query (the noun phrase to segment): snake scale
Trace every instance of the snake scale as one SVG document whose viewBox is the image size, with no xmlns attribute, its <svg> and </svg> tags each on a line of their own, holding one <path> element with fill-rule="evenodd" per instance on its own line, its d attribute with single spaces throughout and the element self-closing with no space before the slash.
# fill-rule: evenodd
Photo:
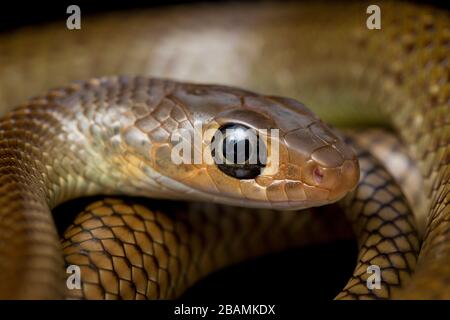
<svg viewBox="0 0 450 320">
<path fill-rule="evenodd" d="M 288 245 L 314 243 L 348 236 L 344 226 L 339 227 L 341 217 L 328 207 L 308 208 L 340 200 L 338 205 L 351 223 L 360 249 L 354 274 L 337 298 L 450 298 L 449 125 L 449 61 L 450 21 L 448 12 L 425 6 L 399 2 L 380 4 L 382 15 L 381 31 L 366 29 L 367 5 L 350 3 L 294 3 L 248 2 L 188 5 L 113 13 L 83 19 L 82 30 L 69 31 L 59 23 L 34 28 L 25 28 L 0 35 L 0 105 L 3 115 L 0 124 L 0 298 L 173 298 L 198 279 L 217 268 Z M 168 160 L 170 131 L 197 119 L 216 129 L 232 121 L 258 128 L 278 127 L 282 132 L 280 172 L 246 179 L 233 179 L 215 167 L 176 166 Z M 410 208 L 397 181 L 367 149 L 362 135 L 352 140 L 361 170 L 360 183 L 352 193 L 359 175 L 357 159 L 340 134 L 334 132 L 294 98 L 303 102 L 325 121 L 336 126 L 384 124 L 397 133 L 420 171 L 418 188 L 424 199 Z M 82 266 L 83 290 L 66 291 L 61 246 L 50 210 L 63 201 L 92 194 L 145 196 L 184 200 L 195 200 L 261 208 L 255 209 L 191 202 L 181 206 L 171 202 L 166 208 L 151 207 L 128 200 L 108 198 L 88 206 L 65 232 L 62 243 L 66 263 Z M 370 291 L 365 284 L 367 265 L 378 264 L 382 271 L 382 289 Z M 423 234 L 419 237 L 412 211 L 419 217 L 425 217 Z M 271 210 L 306 208 L 305 212 Z M 192 83 L 215 83 L 221 85 L 201 85 Z M 406 170 L 407 181 L 414 174 Z M 177 79 L 183 83 L 159 78 Z"/>
</svg>

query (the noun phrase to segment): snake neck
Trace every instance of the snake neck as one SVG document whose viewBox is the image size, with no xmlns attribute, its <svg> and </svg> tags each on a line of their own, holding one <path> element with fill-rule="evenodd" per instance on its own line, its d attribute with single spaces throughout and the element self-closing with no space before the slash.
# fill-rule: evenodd
<svg viewBox="0 0 450 320">
<path fill-rule="evenodd" d="M 56 89 L 44 96 L 38 97 L 8 113 L 0 123 L 0 225 L 4 231 L 0 233 L 0 290 L 1 298 L 18 298 L 23 299 L 62 298 L 64 293 L 63 286 L 63 263 L 58 233 L 51 214 L 51 209 L 69 199 L 101 193 L 112 193 L 131 192 L 121 188 L 130 186 L 130 179 L 113 160 L 115 152 L 105 152 L 105 142 L 110 141 L 103 136 L 90 117 L 95 115 L 92 109 L 87 110 L 82 107 L 92 98 L 92 90 L 86 90 L 85 96 L 77 94 L 82 86 L 95 86 L 99 83 L 86 83 L 82 85 L 75 84 L 63 89 Z M 102 126 L 103 130 L 113 132 L 114 123 L 109 126 Z M 103 133 L 112 137 L 108 132 Z M 88 121 L 90 125 L 84 126 Z"/>
<path fill-rule="evenodd" d="M 92 91 L 87 90 L 86 96 L 76 95 L 81 86 L 75 84 L 66 88 L 53 90 L 47 95 L 35 98 L 6 115 L 0 123 L 0 225 L 4 231 L 0 233 L 0 290 L 1 298 L 18 298 L 23 299 L 62 298 L 64 293 L 63 286 L 63 263 L 58 233 L 50 210 L 59 204 L 70 199 L 100 193 L 120 193 L 129 181 L 121 170 L 112 170 L 117 163 L 110 162 L 102 144 L 102 137 L 88 141 L 87 137 L 100 135 L 97 127 L 84 125 L 93 113 L 83 109 L 84 102 L 92 97 Z M 86 83 L 87 87 L 97 84 Z"/>
</svg>

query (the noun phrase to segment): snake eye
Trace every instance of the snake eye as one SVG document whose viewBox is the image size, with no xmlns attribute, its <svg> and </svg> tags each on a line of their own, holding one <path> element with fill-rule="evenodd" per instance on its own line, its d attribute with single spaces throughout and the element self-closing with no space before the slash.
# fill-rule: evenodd
<svg viewBox="0 0 450 320">
<path fill-rule="evenodd" d="M 256 130 L 252 129 L 240 124 L 228 124 L 221 127 L 216 133 L 211 141 L 212 147 L 212 156 L 216 164 L 221 171 L 228 175 L 238 179 L 252 179 L 260 175 L 261 169 L 265 166 L 266 154 L 266 147 L 263 141 L 259 137 Z"/>
</svg>

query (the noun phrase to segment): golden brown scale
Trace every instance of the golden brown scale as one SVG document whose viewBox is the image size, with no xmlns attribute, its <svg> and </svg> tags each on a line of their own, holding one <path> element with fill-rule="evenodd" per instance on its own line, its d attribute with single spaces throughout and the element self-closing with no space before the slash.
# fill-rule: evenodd
<svg viewBox="0 0 450 320">
<path fill-rule="evenodd" d="M 448 46 L 450 40 L 449 13 L 429 10 L 419 12 L 408 6 L 402 14 L 407 17 L 403 22 L 399 16 L 388 16 L 385 23 L 402 28 L 390 28 L 381 34 L 380 41 L 373 44 L 376 51 L 385 50 L 391 61 L 387 66 L 380 56 L 376 56 L 373 62 L 373 68 L 385 66 L 383 77 L 383 93 L 387 102 L 382 105 L 385 112 L 392 116 L 392 123 L 407 145 L 412 156 L 417 162 L 425 182 L 424 191 L 428 200 L 427 225 L 414 278 L 396 298 L 431 298 L 450 299 L 449 283 L 450 265 L 450 224 L 448 203 L 450 195 L 449 181 L 450 177 L 450 168 L 448 158 L 450 152 L 449 129 L 449 96 L 448 61 L 449 57 Z M 392 44 L 386 47 L 386 43 Z"/>
<path fill-rule="evenodd" d="M 393 298 L 449 298 L 450 253 L 449 182 L 449 62 L 448 46 L 450 39 L 449 14 L 435 9 L 402 3 L 382 3 L 382 31 L 365 29 L 365 5 L 344 7 L 332 4 L 304 4 L 244 3 L 159 9 L 146 12 L 124 13 L 86 19 L 81 32 L 69 32 L 62 26 L 54 25 L 38 29 L 27 29 L 1 36 L 0 47 L 0 108 L 7 110 L 29 97 L 72 80 L 110 74 L 140 74 L 236 85 L 261 92 L 299 98 L 328 122 L 340 125 L 357 123 L 361 116 L 370 116 L 371 122 L 380 120 L 378 109 L 386 114 L 390 124 L 406 143 L 408 150 L 419 166 L 425 185 L 427 223 L 415 274 L 406 289 L 393 293 Z M 67 170 L 68 159 L 61 159 L 61 166 L 52 167 L 56 155 L 52 152 L 45 153 L 47 138 L 58 134 L 58 125 L 45 126 L 62 120 L 51 113 L 40 114 L 38 101 L 30 109 L 34 119 L 32 123 L 26 120 L 27 112 L 2 120 L 0 161 L 1 165 L 1 192 L 16 190 L 0 200 L 1 213 L 22 211 L 30 212 L 26 220 L 21 215 L 7 214 L 2 217 L 0 239 L 8 239 L 10 246 L 1 248 L 1 254 L 10 257 L 1 261 L 2 270 L 10 270 L 1 280 L 3 296 L 20 289 L 23 297 L 31 297 L 37 293 L 27 290 L 42 281 L 46 289 L 40 297 L 61 297 L 61 290 L 55 279 L 62 277 L 55 267 L 59 258 L 55 232 L 43 199 L 50 199 L 56 203 L 66 195 L 57 189 L 61 181 L 51 179 L 53 171 L 70 172 L 79 165 L 85 165 L 77 158 L 71 159 L 77 165 Z M 38 265 L 49 266 L 53 273 L 52 280 L 35 277 L 31 269 L 24 276 L 18 277 L 24 264 L 18 252 L 36 252 L 27 243 L 39 244 L 46 242 L 49 251 L 37 256 Z M 68 178 L 71 195 L 86 187 L 79 178 Z M 90 185 L 88 194 L 102 191 L 94 185 Z M 59 154 L 64 154 L 65 143 L 61 140 Z M 13 241 L 8 230 L 14 233 Z"/>
<path fill-rule="evenodd" d="M 346 132 L 363 150 L 370 150 L 370 153 L 381 162 L 386 169 L 393 177 L 401 188 L 406 197 L 411 208 L 413 210 L 420 234 L 422 235 L 425 229 L 426 219 L 426 197 L 423 191 L 424 182 L 416 163 L 408 154 L 405 146 L 399 138 L 399 137 L 383 129 L 375 129 L 357 130 L 347 130 Z"/>
</svg>

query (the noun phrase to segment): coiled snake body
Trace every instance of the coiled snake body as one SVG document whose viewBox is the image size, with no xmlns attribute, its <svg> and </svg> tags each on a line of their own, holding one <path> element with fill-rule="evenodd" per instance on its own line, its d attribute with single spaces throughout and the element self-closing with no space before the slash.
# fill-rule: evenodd
<svg viewBox="0 0 450 320">
<path fill-rule="evenodd" d="M 362 174 L 359 188 L 339 203 L 352 221 L 360 248 L 357 268 L 339 298 L 449 298 L 450 256 L 449 187 L 449 13 L 404 3 L 382 3 L 382 30 L 367 30 L 365 5 L 244 3 L 176 7 L 106 15 L 84 20 L 82 30 L 71 32 L 59 25 L 20 30 L 0 37 L 0 105 L 5 114 L 0 123 L 0 296 L 4 298 L 61 298 L 67 295 L 90 298 L 152 298 L 177 296 L 186 286 L 213 269 L 263 252 L 268 246 L 275 250 L 296 237 L 306 219 L 314 226 L 316 208 L 309 215 L 297 212 L 267 213 L 268 209 L 296 209 L 336 202 L 355 187 L 359 173 L 354 154 L 338 135 L 298 102 L 280 95 L 302 100 L 326 121 L 338 126 L 382 122 L 397 131 L 418 165 L 424 183 L 425 203 L 413 209 L 418 216 L 426 215 L 426 228 L 420 245 L 409 207 L 404 205 L 402 192 L 382 166 L 360 147 L 356 147 Z M 181 127 L 191 130 L 196 120 L 215 130 L 228 123 L 240 123 L 253 128 L 280 128 L 280 170 L 275 173 L 266 167 L 256 178 L 240 179 L 228 176 L 214 165 L 176 165 L 170 161 L 170 132 Z M 82 266 L 83 290 L 66 293 L 64 287 L 61 249 L 50 209 L 69 199 L 92 194 L 120 194 L 216 202 L 222 204 L 266 208 L 261 210 L 191 204 L 180 211 L 179 207 L 161 211 L 111 198 L 88 207 L 67 231 L 63 243 L 67 263 Z M 382 268 L 383 288 L 371 292 L 365 285 L 367 265 L 376 264 Z M 145 75 L 244 87 L 248 90 L 215 85 L 209 86 L 150 78 Z M 8 112 L 23 100 L 47 90 L 78 79 L 91 79 L 48 92 Z M 254 242 L 242 237 L 252 231 Z M 327 231 L 318 221 L 318 231 Z M 263 97 L 252 91 L 270 94 Z M 321 218 L 334 219 L 333 214 Z"/>
</svg>

